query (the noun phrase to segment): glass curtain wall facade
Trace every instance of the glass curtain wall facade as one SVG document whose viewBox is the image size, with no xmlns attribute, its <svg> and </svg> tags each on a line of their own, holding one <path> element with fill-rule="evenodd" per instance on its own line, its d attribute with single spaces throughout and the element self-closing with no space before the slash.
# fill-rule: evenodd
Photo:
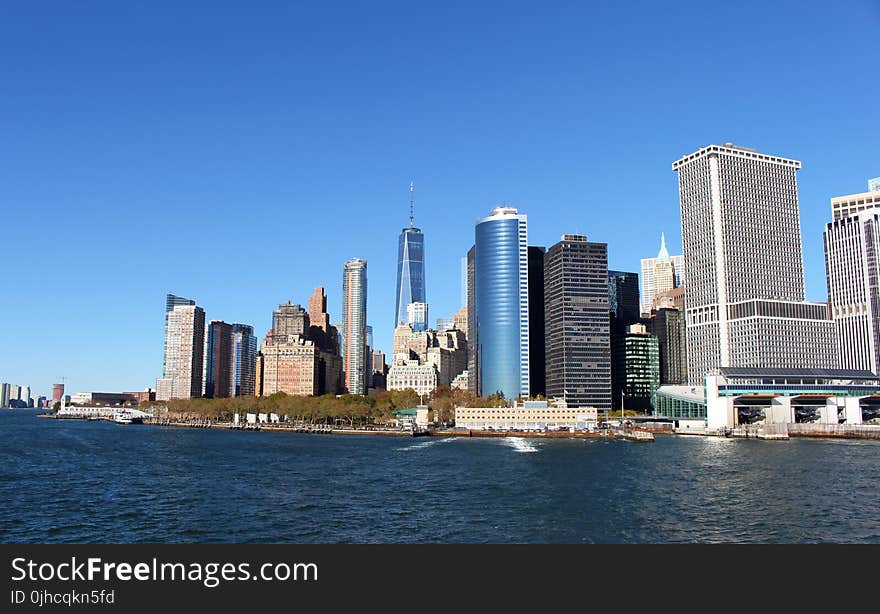
<svg viewBox="0 0 880 614">
<path fill-rule="evenodd" d="M 397 286 L 394 328 L 401 323 L 408 323 L 407 306 L 412 303 L 426 303 L 425 281 L 424 236 L 420 228 L 411 227 L 402 229 L 399 240 L 397 271 Z"/>
<path fill-rule="evenodd" d="M 490 215 L 477 223 L 475 231 L 475 314 L 478 343 L 476 354 L 479 376 L 479 395 L 489 395 L 501 392 L 506 399 L 529 396 L 529 325 L 527 216 L 510 207 L 496 207 Z"/>
<path fill-rule="evenodd" d="M 234 386 L 233 396 L 255 396 L 255 369 L 257 349 L 257 339 L 254 334 L 252 326 L 238 323 L 232 324 L 233 346 Z"/>
<path fill-rule="evenodd" d="M 205 391 L 204 396 L 208 398 L 224 398 L 232 395 L 232 385 L 234 369 L 233 360 L 233 345 L 232 326 L 224 321 L 212 320 L 208 327 L 206 347 Z"/>
</svg>

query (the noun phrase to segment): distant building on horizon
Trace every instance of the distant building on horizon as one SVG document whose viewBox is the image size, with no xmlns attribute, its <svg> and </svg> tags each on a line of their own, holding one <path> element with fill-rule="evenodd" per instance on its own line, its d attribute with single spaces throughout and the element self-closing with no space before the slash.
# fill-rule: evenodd
<svg viewBox="0 0 880 614">
<path fill-rule="evenodd" d="M 687 275 L 685 307 L 689 385 L 703 385 L 707 373 L 725 367 L 825 369 L 837 367 L 835 332 L 826 304 L 806 301 L 796 174 L 802 162 L 727 144 L 706 146 L 673 162 L 672 169 L 678 173 L 684 258 Z"/>
<path fill-rule="evenodd" d="M 871 371 L 877 375 L 880 368 L 880 179 L 869 181 L 869 192 L 831 198 L 833 220 L 826 224 L 824 235 L 826 277 L 830 315 L 835 325 L 839 368 Z"/>
</svg>

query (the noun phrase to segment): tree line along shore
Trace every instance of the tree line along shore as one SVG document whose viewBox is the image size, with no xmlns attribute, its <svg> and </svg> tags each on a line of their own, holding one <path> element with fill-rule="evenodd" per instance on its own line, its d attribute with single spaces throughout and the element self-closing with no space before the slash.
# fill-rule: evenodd
<svg viewBox="0 0 880 614">
<path fill-rule="evenodd" d="M 140 404 L 137 408 L 148 411 L 167 408 L 167 415 L 185 419 L 208 419 L 221 422 L 232 421 L 234 414 L 259 413 L 272 413 L 307 422 L 330 422 L 341 419 L 352 424 L 386 424 L 393 421 L 395 412 L 417 406 L 423 400 L 412 388 L 400 391 L 375 390 L 366 395 L 351 395 L 295 396 L 280 392 L 264 397 L 249 397 L 174 399 L 167 401 L 156 401 Z M 503 395 L 480 397 L 463 390 L 446 387 L 438 387 L 425 399 L 431 421 L 452 422 L 454 407 L 503 407 L 506 403 Z"/>
</svg>

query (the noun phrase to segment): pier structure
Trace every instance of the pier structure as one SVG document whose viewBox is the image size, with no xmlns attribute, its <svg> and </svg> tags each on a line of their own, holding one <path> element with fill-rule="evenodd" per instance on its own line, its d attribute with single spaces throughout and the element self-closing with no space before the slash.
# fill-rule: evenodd
<svg viewBox="0 0 880 614">
<path fill-rule="evenodd" d="M 721 435 L 764 432 L 770 437 L 771 431 L 802 434 L 813 432 L 832 432 L 838 427 L 860 427 L 857 432 L 868 434 L 875 430 L 880 434 L 880 377 L 869 371 L 846 369 L 795 369 L 729 368 L 723 367 L 706 375 L 704 387 L 682 386 L 664 386 L 659 389 L 656 415 L 668 418 L 676 424 L 676 432 L 686 427 L 688 432 Z M 705 424 L 700 428 L 695 428 L 701 420 Z"/>
</svg>

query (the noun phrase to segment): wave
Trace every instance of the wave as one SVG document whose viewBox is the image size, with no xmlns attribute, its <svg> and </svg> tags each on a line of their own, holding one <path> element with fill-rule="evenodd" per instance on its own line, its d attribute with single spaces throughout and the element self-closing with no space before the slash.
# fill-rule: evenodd
<svg viewBox="0 0 880 614">
<path fill-rule="evenodd" d="M 532 442 L 520 437 L 504 437 L 503 442 L 513 448 L 514 452 L 527 453 L 538 452 L 539 450 Z"/>
<path fill-rule="evenodd" d="M 397 448 L 395 450 L 402 451 L 406 451 L 422 449 L 430 447 L 437 444 L 446 443 L 457 440 L 455 437 L 447 437 L 449 438 L 437 439 L 432 439 L 425 441 L 420 442 L 413 445 Z"/>
</svg>

